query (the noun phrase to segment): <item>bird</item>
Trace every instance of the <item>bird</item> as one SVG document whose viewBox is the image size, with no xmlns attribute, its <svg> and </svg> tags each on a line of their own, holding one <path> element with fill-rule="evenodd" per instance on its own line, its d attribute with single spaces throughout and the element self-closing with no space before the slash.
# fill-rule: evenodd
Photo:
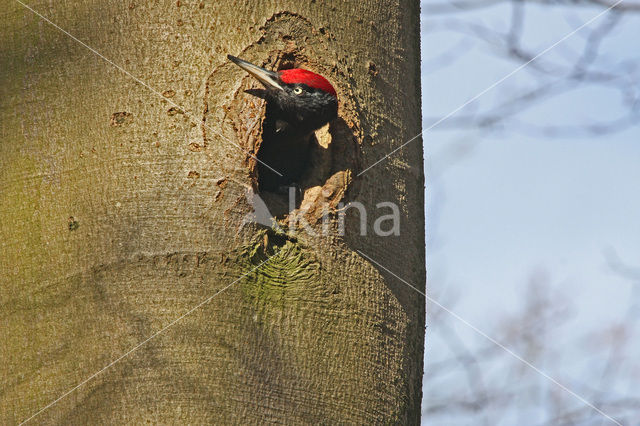
<svg viewBox="0 0 640 426">
<path fill-rule="evenodd" d="M 263 123 L 262 142 L 257 152 L 258 166 L 258 191 L 282 192 L 289 186 L 297 185 L 308 166 L 313 139 L 313 132 L 338 117 L 338 100 L 336 90 L 326 78 L 309 70 L 295 68 L 271 71 L 231 55 L 226 57 L 254 77 L 264 86 L 264 90 L 250 90 L 246 91 L 266 100 L 266 111 Z"/>
</svg>

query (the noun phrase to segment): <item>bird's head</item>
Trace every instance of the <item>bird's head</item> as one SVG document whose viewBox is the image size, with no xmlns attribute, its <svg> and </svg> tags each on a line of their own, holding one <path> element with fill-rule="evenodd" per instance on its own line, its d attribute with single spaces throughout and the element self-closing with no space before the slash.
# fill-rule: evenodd
<svg viewBox="0 0 640 426">
<path fill-rule="evenodd" d="M 336 91 L 326 78 L 310 71 L 296 68 L 277 71 L 270 71 L 228 54 L 229 59 L 256 78 L 265 87 L 267 102 L 277 108 L 278 119 L 284 120 L 290 125 L 301 131 L 314 131 L 337 117 L 338 104 Z"/>
</svg>

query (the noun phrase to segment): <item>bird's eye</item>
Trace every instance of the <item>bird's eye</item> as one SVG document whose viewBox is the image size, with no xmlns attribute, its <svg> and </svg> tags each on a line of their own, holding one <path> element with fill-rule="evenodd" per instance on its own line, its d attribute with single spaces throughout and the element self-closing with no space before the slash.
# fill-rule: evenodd
<svg viewBox="0 0 640 426">
<path fill-rule="evenodd" d="M 293 92 L 297 95 L 299 95 L 303 93 L 303 89 L 300 87 L 295 87 L 293 90 Z"/>
</svg>

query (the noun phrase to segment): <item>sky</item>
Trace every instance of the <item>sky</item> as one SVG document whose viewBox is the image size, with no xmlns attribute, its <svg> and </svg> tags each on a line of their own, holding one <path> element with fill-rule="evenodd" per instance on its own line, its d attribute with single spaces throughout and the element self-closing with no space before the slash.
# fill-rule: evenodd
<svg viewBox="0 0 640 426">
<path fill-rule="evenodd" d="M 543 282 L 545 295 L 566 306 L 569 313 L 540 349 L 556 361 L 537 366 L 579 395 L 594 396 L 584 385 L 586 370 L 600 376 L 605 360 L 594 358 L 575 342 L 581 336 L 625 322 L 634 282 L 613 273 L 607 262 L 613 255 L 629 265 L 640 268 L 640 125 L 600 136 L 577 134 L 564 138 L 532 133 L 527 126 L 580 125 L 612 120 L 628 111 L 619 91 L 600 86 L 578 88 L 543 101 L 517 115 L 517 121 L 507 120 L 499 130 L 491 131 L 465 126 L 439 126 L 424 133 L 427 217 L 427 267 L 429 295 L 494 339 L 504 338 L 505 319 L 519 315 L 531 298 L 530 282 Z M 522 63 L 509 59 L 497 48 L 459 30 L 465 25 L 483 25 L 497 32 L 508 32 L 513 10 L 508 3 L 471 12 L 439 15 L 428 12 L 428 7 L 441 1 L 423 1 L 421 14 L 423 128 L 446 115 L 517 68 Z M 444 338 L 453 327 L 472 353 L 488 343 L 467 325 L 441 311 L 434 303 L 428 303 L 423 406 L 429 406 L 444 386 L 456 387 L 465 373 L 459 364 L 442 380 L 442 372 L 428 370 L 457 353 Z M 603 9 L 528 5 L 522 23 L 522 45 L 532 52 L 542 52 Z M 640 40 L 640 13 L 623 19 L 600 46 L 594 69 L 609 70 L 613 64 L 640 62 L 640 50 L 632 40 Z M 488 413 L 483 417 L 445 414 L 425 415 L 422 424 L 472 424 L 500 417 L 498 424 L 536 424 L 549 418 L 546 402 L 517 404 L 517 398 L 500 408 L 505 414 Z M 526 66 L 459 112 L 453 118 L 490 108 L 546 79 Z M 574 61 L 586 41 L 587 31 L 580 31 L 541 56 L 535 63 L 544 65 Z M 640 398 L 640 372 L 636 369 L 606 385 L 612 394 Z M 506 386 L 517 386 L 503 375 L 520 362 L 507 355 L 485 367 L 487 376 L 497 378 Z M 624 357 L 640 359 L 640 344 L 627 346 Z M 542 382 L 562 393 L 553 383 L 532 370 L 527 379 Z M 611 424 L 595 411 L 586 424 Z M 564 391 L 567 403 L 576 408 L 583 403 Z M 630 91 L 637 90 L 639 72 L 631 73 Z M 604 24 L 609 17 L 603 15 L 584 30 Z M 491 376 L 493 368 L 504 372 L 501 376 Z M 640 338 L 637 326 L 630 337 Z"/>
</svg>

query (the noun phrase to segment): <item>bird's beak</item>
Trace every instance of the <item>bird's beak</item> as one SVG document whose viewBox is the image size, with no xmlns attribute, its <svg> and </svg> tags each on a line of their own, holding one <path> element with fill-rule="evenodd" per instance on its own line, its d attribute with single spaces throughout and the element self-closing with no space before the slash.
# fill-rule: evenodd
<svg viewBox="0 0 640 426">
<path fill-rule="evenodd" d="M 284 89 L 279 81 L 279 74 L 276 72 L 267 70 L 259 67 L 251 63 L 231 55 L 227 55 L 227 58 L 246 71 L 257 79 L 268 89 L 284 90 Z"/>
</svg>

